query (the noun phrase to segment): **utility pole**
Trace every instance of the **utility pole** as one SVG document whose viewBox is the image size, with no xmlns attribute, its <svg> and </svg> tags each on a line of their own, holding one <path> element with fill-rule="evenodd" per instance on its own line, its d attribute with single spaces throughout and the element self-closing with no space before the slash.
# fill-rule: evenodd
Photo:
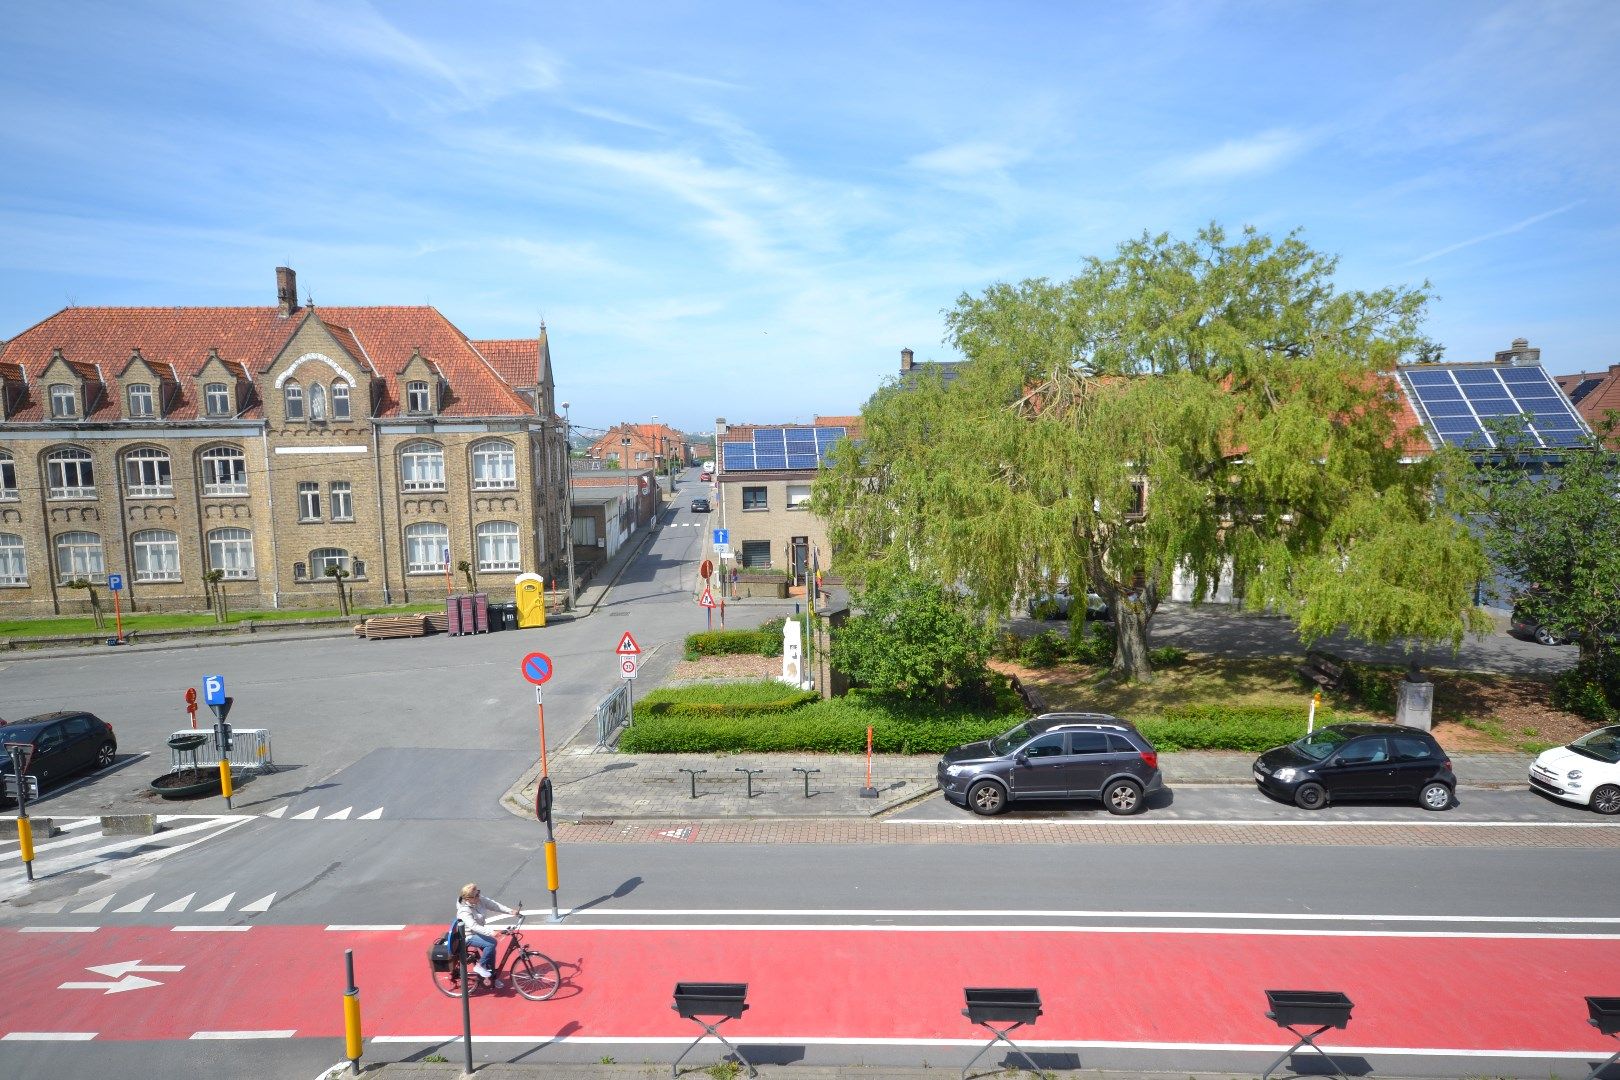
<svg viewBox="0 0 1620 1080">
<path fill-rule="evenodd" d="M 571 465 L 572 457 L 571 424 L 569 416 L 570 403 L 566 401 L 560 403 L 564 413 L 565 453 L 565 493 L 564 502 L 565 552 L 568 587 L 568 601 L 567 610 L 571 613 L 575 611 L 577 597 L 575 576 L 572 519 L 572 500 Z"/>
</svg>

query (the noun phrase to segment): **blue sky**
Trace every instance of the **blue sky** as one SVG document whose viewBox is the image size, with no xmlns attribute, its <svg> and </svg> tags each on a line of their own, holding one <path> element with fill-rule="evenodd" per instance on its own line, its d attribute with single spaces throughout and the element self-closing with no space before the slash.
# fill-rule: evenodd
<svg viewBox="0 0 1620 1080">
<path fill-rule="evenodd" d="M 1453 359 L 1484 359 L 1522 334 L 1556 374 L 1620 363 L 1620 5 L 1612 2 L 1443 3 L 635 3 L 65 3 L 13 5 L 0 72 L 0 128 L 11 164 L 0 184 L 0 336 L 12 335 L 68 304 L 272 304 L 274 265 L 292 265 L 317 304 L 434 303 L 473 338 L 529 335 L 547 321 L 560 395 L 586 426 L 659 417 L 688 430 L 856 412 L 910 345 L 921 359 L 951 359 L 940 312 L 996 280 L 1065 276 L 1145 229 L 1187 235 L 1209 221 L 1288 232 L 1339 256 L 1342 286 L 1433 283 L 1429 332 Z"/>
</svg>

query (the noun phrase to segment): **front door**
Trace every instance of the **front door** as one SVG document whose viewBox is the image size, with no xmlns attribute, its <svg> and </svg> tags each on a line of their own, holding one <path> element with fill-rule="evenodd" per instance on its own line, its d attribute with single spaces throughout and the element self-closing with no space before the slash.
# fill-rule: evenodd
<svg viewBox="0 0 1620 1080">
<path fill-rule="evenodd" d="M 1066 736 L 1062 733 L 1048 733 L 1030 742 L 1019 755 L 1011 772 L 1011 788 L 1015 798 L 1063 798 L 1068 792 L 1068 772 L 1071 760 L 1067 753 Z"/>
<path fill-rule="evenodd" d="M 791 537 L 790 544 L 791 571 L 794 585 L 806 584 L 808 571 L 809 547 L 808 536 Z"/>
<path fill-rule="evenodd" d="M 1393 790 L 1393 766 L 1389 759 L 1388 742 L 1383 735 L 1356 739 L 1339 750 L 1330 768 L 1323 772 L 1332 798 L 1358 799 L 1387 797 Z"/>
<path fill-rule="evenodd" d="M 64 763 L 65 741 L 61 723 L 57 722 L 44 727 L 34 741 L 36 749 L 28 772 L 37 777 L 42 786 L 49 780 L 65 775 L 69 770 Z"/>
</svg>

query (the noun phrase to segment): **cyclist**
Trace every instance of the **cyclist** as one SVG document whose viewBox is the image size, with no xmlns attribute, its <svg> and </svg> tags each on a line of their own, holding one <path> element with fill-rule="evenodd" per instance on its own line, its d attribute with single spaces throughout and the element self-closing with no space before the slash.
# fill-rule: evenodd
<svg viewBox="0 0 1620 1080">
<path fill-rule="evenodd" d="M 461 921 L 468 945 L 478 945 L 481 949 L 481 957 L 472 970 L 475 975 L 487 981 L 494 980 L 493 965 L 497 961 L 496 942 L 485 926 L 486 917 L 499 914 L 516 915 L 520 912 L 483 895 L 477 883 L 468 883 L 459 891 L 456 918 Z"/>
</svg>

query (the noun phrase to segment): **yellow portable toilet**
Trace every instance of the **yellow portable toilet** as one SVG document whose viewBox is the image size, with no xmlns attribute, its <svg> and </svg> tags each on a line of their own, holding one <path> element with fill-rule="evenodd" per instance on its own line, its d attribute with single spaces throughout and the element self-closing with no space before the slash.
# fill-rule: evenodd
<svg viewBox="0 0 1620 1080">
<path fill-rule="evenodd" d="M 519 628 L 545 627 L 546 622 L 544 583 L 542 576 L 531 573 L 524 573 L 515 578 L 517 614 L 517 624 Z"/>
</svg>

